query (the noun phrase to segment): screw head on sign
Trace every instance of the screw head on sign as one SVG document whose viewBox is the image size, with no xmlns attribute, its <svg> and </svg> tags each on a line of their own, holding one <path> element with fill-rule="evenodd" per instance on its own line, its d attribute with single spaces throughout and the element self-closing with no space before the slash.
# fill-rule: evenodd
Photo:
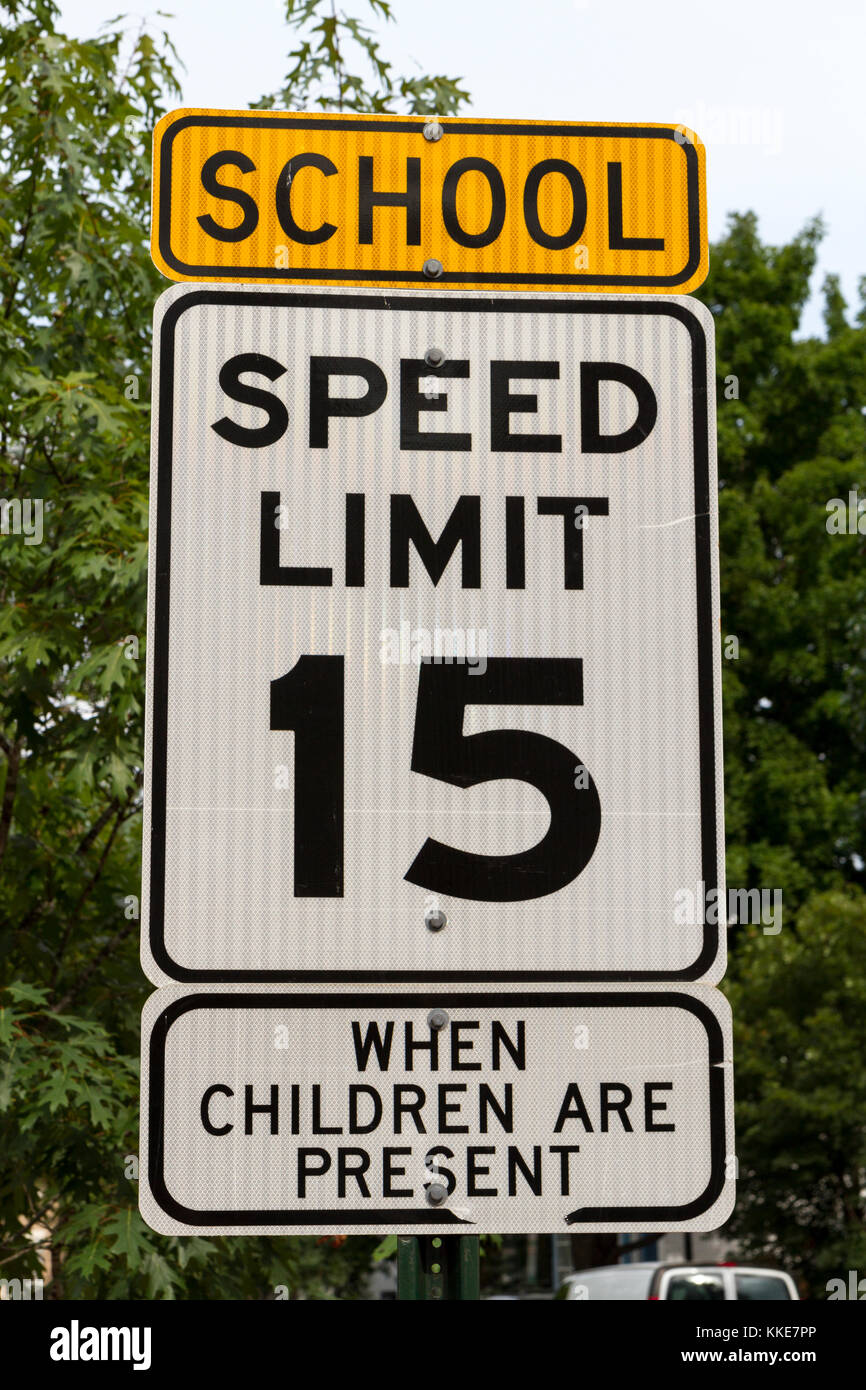
<svg viewBox="0 0 866 1390">
<path fill-rule="evenodd" d="M 427 1021 L 430 1028 L 437 1031 L 443 1029 L 449 1022 L 449 1015 L 443 1008 L 434 1008 L 428 1015 Z"/>
<path fill-rule="evenodd" d="M 444 268 L 442 264 L 438 259 L 432 258 L 426 260 L 423 266 L 423 272 L 426 277 L 433 279 L 439 278 L 443 275 Z"/>
<path fill-rule="evenodd" d="M 438 142 L 443 137 L 444 131 L 442 126 L 439 122 L 434 120 L 426 123 L 423 128 L 423 137 L 429 142 Z"/>
<path fill-rule="evenodd" d="M 427 1190 L 427 1201 L 432 1205 L 437 1206 L 442 1204 L 445 1200 L 447 1196 L 447 1189 L 443 1183 L 434 1182 L 430 1184 Z"/>
<path fill-rule="evenodd" d="M 432 347 L 425 353 L 424 364 L 433 369 L 441 367 L 445 361 L 445 352 L 440 348 L 436 347 Z"/>
<path fill-rule="evenodd" d="M 441 909 L 431 908 L 425 914 L 425 923 L 428 929 L 433 932 L 439 932 L 445 927 L 447 920 L 445 913 Z"/>
</svg>

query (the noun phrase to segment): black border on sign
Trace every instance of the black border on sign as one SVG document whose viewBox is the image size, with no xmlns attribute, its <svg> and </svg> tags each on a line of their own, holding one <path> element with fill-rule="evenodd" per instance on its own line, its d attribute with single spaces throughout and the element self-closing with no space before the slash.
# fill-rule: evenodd
<svg viewBox="0 0 866 1390">
<path fill-rule="evenodd" d="M 649 300 L 619 301 L 500 299 L 468 299 L 451 295 L 399 297 L 355 294 L 216 288 L 183 292 L 166 308 L 161 322 L 158 394 L 154 619 L 153 672 L 151 744 L 149 947 L 154 961 L 170 979 L 183 983 L 235 983 L 452 982 L 456 983 L 691 982 L 701 978 L 718 953 L 719 924 L 705 921 L 701 949 L 694 963 L 678 971 L 626 970 L 593 971 L 315 970 L 190 969 L 171 959 L 165 943 L 165 869 L 168 693 L 175 327 L 182 313 L 201 304 L 250 304 L 312 308 L 467 312 L 652 315 L 674 317 L 686 327 L 692 342 L 692 378 L 699 736 L 702 877 L 706 893 L 718 889 L 715 730 L 711 564 L 707 344 L 702 323 L 686 304 Z"/>
<path fill-rule="evenodd" d="M 680 1207 L 582 1207 L 564 1216 L 564 1226 L 576 1228 L 585 1223 L 626 1222 L 636 1225 L 694 1220 L 712 1207 L 724 1190 L 726 1161 L 724 1047 L 722 1031 L 718 1018 L 707 1004 L 686 994 L 670 992 L 586 993 L 573 994 L 465 994 L 441 996 L 409 994 L 304 996 L 275 993 L 192 994 L 171 1002 L 155 1020 L 150 1034 L 148 1094 L 148 1183 L 151 1194 L 162 1210 L 173 1219 L 191 1226 L 278 1226 L 305 1225 L 345 1227 L 367 1225 L 474 1226 L 446 1209 L 279 1210 L 203 1211 L 187 1208 L 172 1197 L 165 1180 L 165 1051 L 169 1028 L 184 1014 L 198 1008 L 216 1009 L 303 1008 L 309 1009 L 408 1008 L 425 1010 L 437 1006 L 476 1008 L 596 1008 L 657 1006 L 682 1009 L 696 1017 L 706 1029 L 708 1046 L 708 1085 L 710 1101 L 710 1178 L 701 1196 Z"/>
<path fill-rule="evenodd" d="M 357 117 L 334 117 L 327 120 L 308 116 L 233 116 L 182 115 L 162 133 L 158 154 L 160 174 L 158 247 L 165 264 L 182 276 L 236 280 L 239 274 L 274 280 L 364 281 L 372 286 L 398 281 L 425 286 L 431 283 L 421 270 L 314 269 L 304 265 L 290 268 L 189 265 L 177 259 L 171 248 L 172 149 L 175 137 L 188 126 L 225 126 L 229 128 L 286 128 L 302 130 L 388 131 L 398 133 L 420 133 L 424 120 L 367 120 Z M 681 128 L 521 124 L 464 121 L 448 121 L 446 130 L 456 134 L 527 135 L 581 138 L 632 137 L 674 141 L 686 156 L 688 259 L 682 271 L 674 275 L 609 275 L 546 273 L 443 272 L 436 283 L 502 286 L 527 285 L 612 286 L 635 289 L 647 287 L 673 289 L 689 280 L 701 263 L 701 244 L 699 166 L 696 146 L 681 137 Z"/>
</svg>

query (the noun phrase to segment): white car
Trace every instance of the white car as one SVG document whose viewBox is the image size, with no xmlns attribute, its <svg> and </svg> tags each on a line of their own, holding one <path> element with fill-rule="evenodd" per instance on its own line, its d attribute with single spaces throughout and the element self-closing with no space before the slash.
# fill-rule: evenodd
<svg viewBox="0 0 866 1390">
<path fill-rule="evenodd" d="M 624 1300 L 641 1301 L 792 1301 L 800 1299 L 792 1276 L 780 1270 L 734 1264 L 637 1262 L 632 1264 L 605 1266 L 574 1273 L 566 1278 L 556 1298 L 572 1301 Z"/>
</svg>

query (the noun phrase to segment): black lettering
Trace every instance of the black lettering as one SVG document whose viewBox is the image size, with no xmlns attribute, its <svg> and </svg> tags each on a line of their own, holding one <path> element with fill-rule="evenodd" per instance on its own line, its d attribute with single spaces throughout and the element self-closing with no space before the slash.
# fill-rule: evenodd
<svg viewBox="0 0 866 1390">
<path fill-rule="evenodd" d="M 554 1129 L 554 1133 L 562 1133 L 565 1121 L 569 1119 L 577 1119 L 582 1123 L 586 1132 L 593 1133 L 593 1128 L 577 1082 L 568 1085 Z"/>
<path fill-rule="evenodd" d="M 344 1131 L 341 1126 L 329 1127 L 322 1124 L 321 1109 L 321 1084 L 313 1084 L 312 1089 L 312 1118 L 311 1129 L 313 1134 L 340 1134 Z"/>
<path fill-rule="evenodd" d="M 585 508 L 583 515 L 607 516 L 609 509 L 608 498 L 550 498 L 540 497 L 537 504 L 539 515 L 560 515 L 563 519 L 563 544 L 564 590 L 582 590 L 584 575 L 583 559 L 584 549 L 584 527 L 576 511 L 577 507 Z"/>
<path fill-rule="evenodd" d="M 344 657 L 340 655 L 305 655 L 300 656 L 292 668 L 270 682 L 270 730 L 294 733 L 293 855 L 294 859 L 294 897 L 343 897 L 344 843 Z"/>
<path fill-rule="evenodd" d="M 504 1046 L 519 1070 L 526 1070 L 526 1061 L 525 1021 L 521 1020 L 517 1021 L 517 1039 L 514 1043 L 508 1036 L 503 1025 L 498 1021 L 494 1020 L 492 1024 L 492 1070 L 500 1070 L 500 1047 Z"/>
<path fill-rule="evenodd" d="M 430 1070 L 435 1072 L 438 1068 L 438 1048 L 439 1034 L 437 1030 L 430 1029 L 429 1037 L 415 1040 L 412 1022 L 407 1020 L 404 1026 L 405 1070 L 414 1070 L 414 1055 L 416 1051 L 425 1050 L 430 1053 Z"/>
<path fill-rule="evenodd" d="M 607 1083 L 603 1082 L 600 1086 L 601 1124 L 601 1132 L 608 1132 L 608 1119 L 610 1112 L 619 1114 L 625 1132 L 632 1132 L 632 1125 L 627 1114 L 627 1108 L 632 1099 L 632 1092 L 628 1086 L 618 1083 Z M 611 1098 L 613 1092 L 621 1092 L 621 1098 L 617 1100 Z"/>
<path fill-rule="evenodd" d="M 481 158 L 467 157 L 456 161 L 446 173 L 442 191 L 442 212 L 444 224 L 450 238 L 461 246 L 477 248 L 487 246 L 496 240 L 500 234 L 504 223 L 506 211 L 506 197 L 503 179 L 498 169 L 490 162 Z M 491 193 L 491 211 L 487 229 L 478 233 L 467 233 L 460 225 L 457 214 L 457 192 L 461 178 L 470 171 L 480 172 L 486 179 Z"/>
<path fill-rule="evenodd" d="M 270 1135 L 278 1135 L 278 1105 L 279 1089 L 277 1084 L 270 1084 L 270 1101 L 266 1104 L 253 1104 L 253 1086 L 249 1083 L 245 1087 L 244 1122 L 244 1133 L 248 1136 L 253 1134 L 253 1115 L 258 1114 L 268 1114 L 270 1118 Z"/>
<path fill-rule="evenodd" d="M 673 1082 L 646 1082 L 644 1088 L 645 1131 L 650 1132 L 675 1132 L 675 1123 L 658 1123 L 653 1119 L 655 1111 L 667 1111 L 667 1101 L 656 1101 L 653 1094 L 654 1091 L 673 1091 Z"/>
<path fill-rule="evenodd" d="M 377 1091 L 373 1087 L 363 1084 L 349 1084 L 349 1133 L 369 1133 L 377 1128 L 382 1118 L 383 1108 L 381 1099 Z M 358 1099 L 363 1094 L 367 1096 L 373 1101 L 373 1118 L 366 1123 L 361 1123 L 358 1116 Z"/>
<path fill-rule="evenodd" d="M 657 400 L 650 384 L 640 373 L 623 364 L 610 362 L 606 363 L 582 363 L 580 370 L 581 392 L 581 448 L 584 453 L 620 453 L 634 448 L 649 436 L 657 419 Z M 636 397 L 638 404 L 637 418 L 630 428 L 619 434 L 602 434 L 600 427 L 599 387 L 602 380 L 617 381 L 628 387 Z"/>
<path fill-rule="evenodd" d="M 346 587 L 363 587 L 365 582 L 365 495 L 361 493 L 347 493 L 345 504 L 346 537 L 345 542 L 345 557 Z"/>
<path fill-rule="evenodd" d="M 280 518 L 281 509 L 279 492 L 261 492 L 260 505 L 260 563 L 259 584 L 265 586 L 297 585 L 310 586 L 330 586 L 332 582 L 332 569 L 325 567 L 282 566 L 280 560 L 280 528 L 277 523 Z"/>
<path fill-rule="evenodd" d="M 300 1198 L 306 1197 L 306 1188 L 307 1178 L 324 1175 L 331 1168 L 331 1157 L 325 1149 L 312 1147 L 299 1147 L 297 1151 L 298 1177 L 298 1194 Z M 321 1165 L 317 1167 L 310 1166 L 310 1161 L 318 1157 L 321 1161 Z"/>
<path fill-rule="evenodd" d="M 358 166 L 359 187 L 358 204 L 358 241 L 360 245 L 373 244 L 373 211 L 375 207 L 404 207 L 406 211 L 406 245 L 411 246 L 421 245 L 421 160 L 416 157 L 408 157 L 406 161 L 406 192 L 383 192 L 374 189 L 374 161 L 372 156 L 360 156 Z"/>
<path fill-rule="evenodd" d="M 363 1175 L 369 1170 L 371 1158 L 368 1152 L 362 1149 L 346 1148 L 340 1147 L 337 1154 L 338 1164 L 338 1197 L 345 1198 L 347 1194 L 346 1190 L 347 1180 L 350 1176 L 356 1180 L 360 1193 L 364 1197 L 369 1198 L 371 1194 L 367 1183 Z M 349 1158 L 355 1158 L 360 1161 L 354 1166 L 349 1167 Z"/>
<path fill-rule="evenodd" d="M 525 223 L 531 237 L 538 244 L 549 249 L 565 249 L 576 243 L 583 232 L 587 215 L 587 197 L 584 181 L 579 171 L 567 162 L 556 159 L 543 160 L 531 170 L 526 180 L 523 203 Z M 561 234 L 550 234 L 541 227 L 538 206 L 539 189 L 542 179 L 549 173 L 563 174 L 569 184 L 572 200 L 572 217 L 568 228 Z"/>
<path fill-rule="evenodd" d="M 517 413 L 538 413 L 538 399 L 536 394 L 512 394 L 509 389 L 512 379 L 547 380 L 559 380 L 560 367 L 558 362 L 533 362 L 491 361 L 491 450 L 499 452 L 562 452 L 562 437 L 557 434 L 511 434 L 510 429 L 510 415 Z"/>
<path fill-rule="evenodd" d="M 401 359 L 400 367 L 401 381 L 400 408 L 400 448 L 406 450 L 470 450 L 472 446 L 471 433 L 423 432 L 419 430 L 419 415 L 421 411 L 446 412 L 448 407 L 448 397 L 444 392 L 426 396 L 419 390 L 420 378 L 434 376 L 443 378 L 466 379 L 471 374 L 468 360 L 448 361 L 437 367 L 430 368 L 424 360 Z"/>
<path fill-rule="evenodd" d="M 523 496 L 508 496 L 505 500 L 506 544 L 506 588 L 516 590 L 524 589 L 526 580 L 525 537 L 525 504 Z"/>
<path fill-rule="evenodd" d="M 517 1196 L 517 1169 L 519 1168 L 523 1177 L 533 1194 L 539 1197 L 542 1193 L 541 1146 L 533 1146 L 533 1166 L 531 1171 L 516 1147 L 508 1146 L 507 1154 L 508 1168 L 508 1196 Z"/>
<path fill-rule="evenodd" d="M 461 1060 L 460 1054 L 465 1051 L 473 1049 L 475 1044 L 475 1039 L 461 1039 L 460 1030 L 480 1030 L 480 1023 L 476 1021 L 455 1021 L 451 1023 L 450 1032 L 451 1067 L 453 1071 L 464 1070 L 481 1070 L 481 1062 L 465 1062 Z"/>
<path fill-rule="evenodd" d="M 263 448 L 275 443 L 286 433 L 289 421 L 288 411 L 280 399 L 267 391 L 242 383 L 240 378 L 243 373 L 257 373 L 274 382 L 285 374 L 286 368 L 272 358 L 258 353 L 243 353 L 233 357 L 223 364 L 218 377 L 220 387 L 226 395 L 237 402 L 253 406 L 266 412 L 268 419 L 266 424 L 253 428 L 241 426 L 225 416 L 212 425 L 212 429 L 229 443 L 246 448 Z"/>
<path fill-rule="evenodd" d="M 500 1106 L 491 1089 L 486 1083 L 480 1083 L 479 1090 L 479 1126 L 481 1134 L 486 1134 L 488 1130 L 488 1108 L 494 1112 L 503 1129 L 507 1133 L 513 1133 L 513 1083 L 505 1083 L 505 1093 L 503 1107 Z"/>
<path fill-rule="evenodd" d="M 368 1024 L 364 1037 L 361 1036 L 361 1024 L 354 1020 L 351 1025 L 357 1065 L 361 1072 L 366 1071 L 371 1051 L 375 1051 L 380 1071 L 388 1070 L 394 1030 L 394 1021 L 388 1021 L 384 1028 L 384 1038 L 380 1032 L 378 1022 Z"/>
<path fill-rule="evenodd" d="M 624 237 L 623 232 L 623 210 L 622 165 L 618 162 L 609 162 L 607 171 L 609 247 L 613 250 L 654 250 L 663 251 L 665 247 L 664 239 L 657 239 L 642 237 Z"/>
<path fill-rule="evenodd" d="M 461 1083 L 450 1085 L 442 1084 L 438 1085 L 438 1128 L 440 1133 L 469 1133 L 469 1125 L 451 1125 L 448 1121 L 447 1115 L 460 1112 L 462 1101 L 450 1102 L 449 1097 L 451 1092 L 466 1093 L 468 1085 Z"/>
<path fill-rule="evenodd" d="M 392 1180 L 396 1177 L 405 1176 L 407 1169 L 403 1167 L 395 1167 L 392 1161 L 394 1157 L 411 1155 L 412 1151 L 411 1147 L 384 1147 L 383 1152 L 383 1197 L 411 1198 L 414 1194 L 412 1189 L 395 1189 L 392 1185 Z"/>
<path fill-rule="evenodd" d="M 300 228 L 294 217 L 291 203 L 292 185 L 297 175 L 304 167 L 313 167 L 328 177 L 338 173 L 337 168 L 330 159 L 315 153 L 305 153 L 292 157 L 283 168 L 277 181 L 275 198 L 277 215 L 280 225 L 287 236 L 297 243 L 305 245 L 321 244 L 334 235 L 338 228 L 326 221 L 314 230 Z"/>
<path fill-rule="evenodd" d="M 561 1195 L 565 1196 L 570 1195 L 570 1156 L 580 1152 L 579 1146 L 549 1146 L 550 1153 L 560 1153 L 561 1175 Z"/>
<path fill-rule="evenodd" d="M 498 1196 L 498 1188 L 482 1187 L 477 1186 L 477 1178 L 490 1175 L 490 1166 L 479 1166 L 477 1160 L 478 1156 L 496 1154 L 495 1146 L 468 1146 L 466 1151 L 467 1173 L 467 1196 Z"/>
<path fill-rule="evenodd" d="M 328 448 L 330 418 L 359 418 L 373 414 L 383 403 L 387 394 L 387 381 L 380 367 L 364 358 L 327 356 L 312 356 L 310 360 L 310 415 L 309 436 L 310 448 Z M 367 393 L 359 397 L 330 397 L 329 392 L 330 376 L 356 376 L 366 382 Z"/>
<path fill-rule="evenodd" d="M 438 1163 L 432 1161 L 440 1155 L 452 1160 L 455 1154 L 448 1148 L 440 1145 L 429 1150 L 425 1157 L 425 1165 L 433 1175 L 433 1180 L 445 1179 L 446 1193 L 449 1197 L 456 1189 L 456 1180 L 452 1172 Z M 424 1183 L 425 1188 L 430 1184 Z"/>
<path fill-rule="evenodd" d="M 480 496 L 460 496 L 438 540 L 434 541 L 427 529 L 410 494 L 392 494 L 391 499 L 391 532 L 390 583 L 393 588 L 407 588 L 409 584 L 409 543 L 413 544 L 430 578 L 436 586 L 458 545 L 462 545 L 461 583 L 463 589 L 479 589 L 481 582 L 481 525 Z"/>
<path fill-rule="evenodd" d="M 259 216 L 257 205 L 252 196 L 243 190 L 230 188 L 217 182 L 217 174 L 221 168 L 228 165 L 238 168 L 243 173 L 255 172 L 256 165 L 245 153 L 230 150 L 216 152 L 206 160 L 201 170 L 201 183 L 206 192 L 215 198 L 237 204 L 243 211 L 243 219 L 236 228 L 227 228 L 220 225 L 208 214 L 198 217 L 197 221 L 207 235 L 223 242 L 239 242 L 252 234 L 258 224 Z"/>
<path fill-rule="evenodd" d="M 509 730 L 466 736 L 463 732 L 466 705 L 580 705 L 583 701 L 582 658 L 490 657 L 483 675 L 464 664 L 445 666 L 426 656 L 421 663 L 411 770 L 464 788 L 503 777 L 518 777 L 542 791 L 552 816 L 546 834 L 537 844 L 515 855 L 473 854 L 428 837 L 404 876 L 408 881 L 459 897 L 490 902 L 522 901 L 556 891 L 580 873 L 593 853 L 601 829 L 601 808 L 592 779 L 575 796 L 575 754 L 545 735 Z"/>
<path fill-rule="evenodd" d="M 424 1091 L 420 1086 L 395 1084 L 394 1089 L 394 1129 L 397 1134 L 402 1133 L 402 1115 L 411 1115 L 417 1132 L 426 1134 L 426 1128 L 419 1112 L 426 1102 L 426 1096 Z M 414 1093 L 414 1099 L 408 1100 L 404 1098 L 404 1093 Z"/>
<path fill-rule="evenodd" d="M 213 1095 L 220 1093 L 232 1098 L 234 1094 L 233 1090 L 224 1084 L 216 1084 L 209 1087 L 203 1095 L 201 1103 L 201 1120 L 205 1131 L 214 1136 L 222 1136 L 230 1132 L 234 1128 L 230 1122 L 222 1126 L 216 1126 L 211 1122 L 209 1114 L 209 1104 Z"/>
</svg>

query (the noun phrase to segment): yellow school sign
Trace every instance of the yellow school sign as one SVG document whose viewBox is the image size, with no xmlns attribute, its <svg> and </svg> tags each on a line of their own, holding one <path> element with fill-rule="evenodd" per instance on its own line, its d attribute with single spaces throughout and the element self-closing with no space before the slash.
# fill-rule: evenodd
<svg viewBox="0 0 866 1390">
<path fill-rule="evenodd" d="M 188 109 L 168 113 L 155 128 L 152 257 L 161 271 L 173 280 L 371 286 L 419 286 L 432 283 L 453 288 L 687 293 L 703 282 L 708 269 L 704 148 L 693 132 L 671 125 L 579 124 Z"/>
</svg>

